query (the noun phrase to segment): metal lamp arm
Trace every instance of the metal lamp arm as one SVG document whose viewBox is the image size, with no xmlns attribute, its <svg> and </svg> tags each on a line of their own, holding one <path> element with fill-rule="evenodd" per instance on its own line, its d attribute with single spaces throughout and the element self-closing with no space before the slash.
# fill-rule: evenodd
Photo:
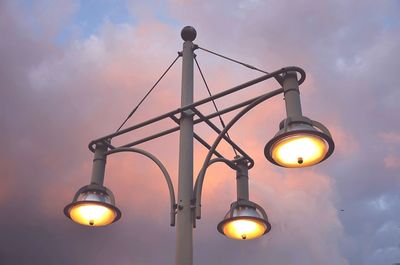
<svg viewBox="0 0 400 265">
<path fill-rule="evenodd" d="M 170 224 L 171 226 L 175 226 L 176 205 L 175 194 L 173 186 L 170 175 L 169 174 L 165 167 L 161 162 L 160 160 L 150 153 L 144 150 L 137 148 L 129 147 L 123 147 L 114 149 L 108 151 L 105 155 L 110 155 L 115 153 L 124 152 L 132 152 L 140 154 L 145 156 L 149 158 L 154 162 L 155 162 L 162 172 L 164 176 L 168 186 L 170 197 L 170 205 L 171 209 L 170 214 Z"/>
<path fill-rule="evenodd" d="M 218 162 L 222 162 L 229 166 L 231 168 L 235 170 L 237 169 L 237 167 L 233 161 L 232 163 L 232 161 L 225 158 L 214 158 L 216 159 L 211 159 L 209 163 L 208 164 L 209 167 L 210 165 Z"/>
<path fill-rule="evenodd" d="M 235 163 L 230 160 L 229 160 L 225 158 L 214 158 L 216 159 L 211 159 L 209 163 L 208 164 L 209 167 L 210 165 L 218 162 L 222 162 L 229 166 L 231 168 L 235 170 L 237 169 L 237 167 Z M 194 187 L 194 191 L 196 191 L 197 190 L 199 177 L 201 173 L 199 173 L 199 175 L 196 179 L 195 185 Z"/>
<path fill-rule="evenodd" d="M 279 94 L 283 93 L 283 88 L 280 88 L 273 91 L 267 93 L 259 97 L 253 102 L 248 105 L 235 116 L 226 126 L 221 132 L 218 136 L 209 150 L 205 159 L 202 167 L 199 173 L 197 180 L 196 179 L 197 186 L 195 186 L 195 215 L 197 219 L 201 219 L 201 202 L 202 188 L 207 168 L 209 166 L 210 162 L 212 156 L 214 151 L 228 130 L 242 117 L 249 111 L 255 107 L 259 104 Z"/>
</svg>

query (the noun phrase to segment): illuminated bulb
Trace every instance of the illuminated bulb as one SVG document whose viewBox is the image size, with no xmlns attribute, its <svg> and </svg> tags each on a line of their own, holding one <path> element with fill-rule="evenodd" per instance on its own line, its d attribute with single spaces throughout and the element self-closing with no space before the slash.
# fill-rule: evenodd
<svg viewBox="0 0 400 265">
<path fill-rule="evenodd" d="M 64 214 L 73 221 L 79 224 L 89 226 L 103 226 L 108 225 L 116 221 L 121 217 L 121 213 L 119 209 L 115 207 L 115 203 L 112 192 L 103 187 L 96 187 L 89 190 L 79 191 L 74 198 L 72 203 L 68 204 L 64 209 Z M 88 186 L 86 186 L 81 189 L 84 189 Z"/>
<path fill-rule="evenodd" d="M 217 225 L 217 230 L 224 235 L 232 239 L 243 240 L 249 240 L 258 238 L 270 231 L 271 227 L 268 221 L 268 219 L 264 211 L 260 212 L 254 207 L 248 205 L 244 205 L 243 202 L 238 201 L 238 202 L 232 204 L 230 209 L 221 222 Z"/>
<path fill-rule="evenodd" d="M 328 147 L 325 141 L 320 137 L 316 135 L 301 133 L 303 134 L 297 134 L 285 137 L 273 145 L 272 150 L 272 157 L 275 162 L 280 165 L 286 167 L 304 167 L 316 164 L 323 160 L 328 150 Z"/>
<path fill-rule="evenodd" d="M 93 226 L 104 226 L 110 224 L 114 221 L 118 214 L 112 209 L 96 202 L 84 202 L 75 205 L 71 207 L 69 211 L 70 217 L 74 222 L 84 225 Z"/>
<path fill-rule="evenodd" d="M 253 219 L 245 218 L 242 219 L 232 220 L 224 224 L 222 229 L 224 234 L 228 237 L 233 239 L 237 239 L 248 240 L 257 238 L 263 235 L 267 228 L 264 222 Z"/>
</svg>

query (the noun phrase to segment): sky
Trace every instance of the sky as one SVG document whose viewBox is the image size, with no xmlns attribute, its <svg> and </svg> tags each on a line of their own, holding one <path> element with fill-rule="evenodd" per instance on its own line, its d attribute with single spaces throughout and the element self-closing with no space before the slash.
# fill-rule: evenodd
<svg viewBox="0 0 400 265">
<path fill-rule="evenodd" d="M 264 158 L 263 147 L 277 132 L 279 122 L 286 116 L 282 94 L 264 103 L 239 121 L 230 131 L 230 136 L 255 159 L 255 166 L 249 172 L 250 199 L 262 206 L 266 211 L 272 226 L 271 232 L 259 239 L 245 242 L 230 240 L 217 232 L 216 227 L 236 197 L 235 172 L 221 164 L 212 165 L 208 171 L 203 190 L 202 217 L 194 231 L 194 264 L 270 264 L 390 265 L 400 262 L 400 94 L 398 78 L 400 42 L 400 1 L 347 0 L 327 1 L 270 1 L 254 0 L 232 1 L 198 1 L 172 0 L 168 1 L 60 0 L 0 0 L 0 145 L 3 149 L 0 155 L 0 265 L 51 265 L 108 264 L 129 265 L 174 264 L 176 229 L 169 226 L 168 189 L 157 167 L 146 158 L 133 154 L 116 154 L 108 157 L 105 185 L 112 190 L 122 214 L 121 220 L 107 227 L 95 228 L 78 226 L 63 215 L 63 207 L 71 202 L 76 190 L 90 182 L 92 154 L 87 147 L 90 141 L 114 131 L 182 49 L 181 29 L 189 24 L 197 29 L 196 44 L 270 72 L 292 64 L 304 68 L 308 79 L 300 86 L 303 114 L 328 126 L 337 147 L 332 156 L 321 164 L 305 169 L 284 169 L 271 164 Z M 125 126 L 131 125 L 180 107 L 181 61 L 180 59 Z M 196 55 L 213 94 L 260 76 L 254 71 L 198 50 Z M 157 156 L 166 166 L 172 177 L 176 193 L 179 139 L 176 133 L 139 146 Z M 221 108 L 278 88 L 279 84 L 267 81 L 215 103 Z M 120 145 L 174 125 L 167 122 L 131 134 L 117 141 Z M 207 93 L 199 74 L 195 70 L 195 100 L 206 97 Z M 194 168 L 196 176 L 207 151 L 196 142 Z M 198 125 L 194 130 L 212 143 L 216 136 L 205 125 Z M 231 159 L 235 155 L 225 142 L 218 149 Z M 212 106 L 206 106 L 201 111 L 212 112 Z M 226 123 L 232 118 L 231 114 L 223 117 Z"/>
</svg>

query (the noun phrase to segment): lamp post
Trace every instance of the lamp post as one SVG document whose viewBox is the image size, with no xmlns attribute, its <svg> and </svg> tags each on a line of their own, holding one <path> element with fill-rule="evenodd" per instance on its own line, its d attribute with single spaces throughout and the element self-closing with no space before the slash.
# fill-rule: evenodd
<svg viewBox="0 0 400 265">
<path fill-rule="evenodd" d="M 117 221 L 121 216 L 120 210 L 116 207 L 114 196 L 103 184 L 107 156 L 121 152 L 133 152 L 146 156 L 157 164 L 164 176 L 170 193 L 170 224 L 174 227 L 176 219 L 176 265 L 191 265 L 193 261 L 193 231 L 195 220 L 201 218 L 201 198 L 203 183 L 207 169 L 211 165 L 218 162 L 224 163 L 236 172 L 237 192 L 237 200 L 232 203 L 224 218 L 218 225 L 217 230 L 227 237 L 240 240 L 251 240 L 269 232 L 271 228 L 267 215 L 262 207 L 249 200 L 248 181 L 248 170 L 254 166 L 254 160 L 229 137 L 228 131 L 239 119 L 259 104 L 279 94 L 284 94 L 287 117 L 280 123 L 278 133 L 265 145 L 264 152 L 267 159 L 277 165 L 290 168 L 311 166 L 324 160 L 333 153 L 334 143 L 328 129 L 320 123 L 303 116 L 300 103 L 299 86 L 305 79 L 305 73 L 300 67 L 286 67 L 252 80 L 196 102 L 193 101 L 193 78 L 195 54 L 196 49 L 204 49 L 193 43 L 196 37 L 196 30 L 189 26 L 182 29 L 183 49 L 179 54 L 182 58 L 182 80 L 181 107 L 151 119 L 92 141 L 88 147 L 94 154 L 91 183 L 78 190 L 71 203 L 64 208 L 65 215 L 77 223 L 89 226 L 104 226 Z M 177 201 L 170 176 L 164 165 L 152 154 L 134 146 L 174 132 L 180 131 L 179 154 L 178 196 Z M 282 87 L 261 95 L 207 115 L 200 112 L 198 107 L 215 100 L 271 78 L 275 78 Z M 112 139 L 166 119 L 172 119 L 178 126 L 120 146 L 111 145 Z M 194 184 L 193 171 L 193 139 L 197 140 L 209 150 Z M 211 145 L 194 132 L 194 124 L 205 123 L 219 135 Z M 234 159 L 227 159 L 216 150 L 221 140 L 227 141 L 238 153 Z M 210 119 L 238 109 L 242 109 L 220 130 Z"/>
</svg>

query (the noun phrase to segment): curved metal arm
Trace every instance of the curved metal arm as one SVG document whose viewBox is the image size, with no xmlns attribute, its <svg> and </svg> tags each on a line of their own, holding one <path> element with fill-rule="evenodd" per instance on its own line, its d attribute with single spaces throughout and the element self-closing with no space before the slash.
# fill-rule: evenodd
<svg viewBox="0 0 400 265">
<path fill-rule="evenodd" d="M 222 162 L 229 166 L 231 168 L 235 170 L 237 169 L 237 168 L 236 164 L 232 161 L 225 158 L 214 158 L 216 159 L 211 159 L 208 164 L 210 167 L 210 165 L 218 162 Z"/>
<path fill-rule="evenodd" d="M 237 170 L 237 167 L 235 163 L 230 160 L 229 160 L 225 158 L 214 158 L 216 159 L 211 159 L 209 163 L 208 164 L 209 167 L 210 165 L 218 162 L 222 162 L 229 166 L 231 168 L 235 170 Z M 196 179 L 195 185 L 194 187 L 194 191 L 196 191 L 198 186 L 198 182 L 200 174 L 199 172 L 199 176 Z"/>
<path fill-rule="evenodd" d="M 226 126 L 217 137 L 209 151 L 206 157 L 197 179 L 195 182 L 199 184 L 195 187 L 195 204 L 196 218 L 199 219 L 201 218 L 201 200 L 202 188 L 204 179 L 206 172 L 208 166 L 213 153 L 216 148 L 228 130 L 243 116 L 249 111 L 255 107 L 259 104 L 279 94 L 283 93 L 283 88 L 282 88 L 269 92 L 261 96 L 247 106 L 236 115 Z"/>
<path fill-rule="evenodd" d="M 165 167 L 161 162 L 160 160 L 150 153 L 144 150 L 136 148 L 130 147 L 131 148 L 125 147 L 121 148 L 119 148 L 113 149 L 108 151 L 105 155 L 108 155 L 121 152 L 132 152 L 141 154 L 149 158 L 154 162 L 155 162 L 162 172 L 164 176 L 167 183 L 170 195 L 171 212 L 170 213 L 170 224 L 171 226 L 175 226 L 176 204 L 175 195 L 173 186 L 170 175 L 169 174 Z"/>
</svg>

